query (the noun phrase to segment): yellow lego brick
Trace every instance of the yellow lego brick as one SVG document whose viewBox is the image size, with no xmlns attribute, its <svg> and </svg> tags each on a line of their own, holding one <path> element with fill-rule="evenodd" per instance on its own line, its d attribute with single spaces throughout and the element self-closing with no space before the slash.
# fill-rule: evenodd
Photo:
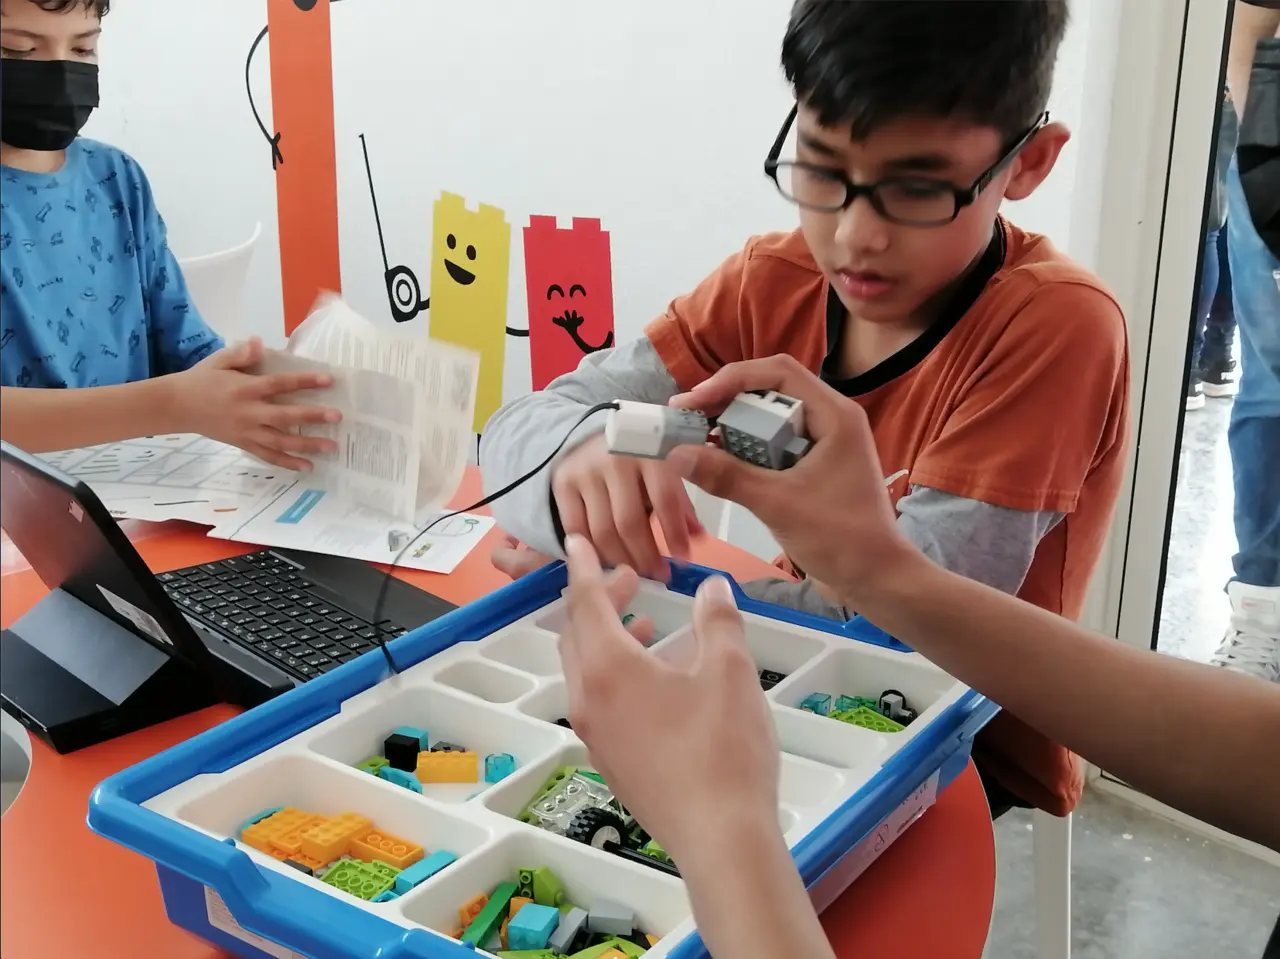
<svg viewBox="0 0 1280 959">
<path fill-rule="evenodd" d="M 459 909 L 459 917 L 463 930 L 471 924 L 488 903 L 488 895 L 480 894 Z M 460 931 L 456 938 L 460 938 L 462 934 Z"/>
<path fill-rule="evenodd" d="M 300 824 L 310 819 L 312 814 L 291 807 L 287 807 L 245 829 L 240 836 L 243 843 L 271 855 L 271 842 L 286 835 Z"/>
<path fill-rule="evenodd" d="M 656 946 L 658 942 L 658 939 L 652 935 L 646 934 L 646 939 L 650 948 L 652 948 Z"/>
<path fill-rule="evenodd" d="M 277 848 L 273 847 L 270 853 L 275 859 L 282 862 L 286 860 L 290 860 L 306 866 L 314 871 L 322 868 L 328 864 L 308 856 L 301 852 L 289 853 Z"/>
<path fill-rule="evenodd" d="M 353 839 L 350 845 L 350 853 L 354 858 L 369 862 L 380 860 L 400 870 L 423 858 L 424 852 L 422 847 L 375 829 L 371 829 Z"/>
<path fill-rule="evenodd" d="M 417 777 L 421 783 L 474 783 L 479 781 L 479 757 L 477 753 L 469 752 L 421 752 L 419 756 L 416 772 Z"/>
<path fill-rule="evenodd" d="M 346 853 L 352 839 L 371 828 L 372 824 L 368 818 L 347 812 L 321 823 L 314 824 L 302 834 L 302 852 L 310 857 L 327 862 L 333 861 Z"/>
</svg>

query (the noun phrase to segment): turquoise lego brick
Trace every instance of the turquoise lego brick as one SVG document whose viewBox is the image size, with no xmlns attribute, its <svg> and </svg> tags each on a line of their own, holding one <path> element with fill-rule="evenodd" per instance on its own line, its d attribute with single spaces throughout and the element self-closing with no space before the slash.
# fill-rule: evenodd
<svg viewBox="0 0 1280 959">
<path fill-rule="evenodd" d="M 509 944 L 516 949 L 545 949 L 551 936 L 558 926 L 560 919 L 560 912 L 552 906 L 544 906 L 531 903 L 523 906 L 515 916 L 510 919 L 507 930 Z"/>
<path fill-rule="evenodd" d="M 237 830 L 236 835 L 238 839 L 241 836 L 244 830 L 258 823 L 283 810 L 284 806 L 278 806 L 259 812 L 252 817 L 244 821 Z"/>
<path fill-rule="evenodd" d="M 427 731 L 416 727 L 408 726 L 402 726 L 394 730 L 395 734 L 403 735 L 412 738 L 416 738 L 419 742 L 422 750 L 425 751 L 429 749 L 429 739 Z"/>
<path fill-rule="evenodd" d="M 419 794 L 423 792 L 422 786 L 416 775 L 387 765 L 378 771 L 378 777 L 408 789 Z"/>
<path fill-rule="evenodd" d="M 393 889 L 388 889 L 377 896 L 371 901 L 377 903 L 388 902 L 398 898 L 400 894 Z"/>
<path fill-rule="evenodd" d="M 499 931 L 506 914 L 512 896 L 516 893 L 517 885 L 513 882 L 506 882 L 501 884 L 493 891 L 484 907 L 463 933 L 462 942 L 482 946 L 489 941 L 490 937 Z"/>
<path fill-rule="evenodd" d="M 411 865 L 399 873 L 395 878 L 395 889 L 398 894 L 403 895 L 449 865 L 456 861 L 457 856 L 451 852 L 440 850 Z"/>
<path fill-rule="evenodd" d="M 804 698 L 799 707 L 801 710 L 808 711 L 823 716 L 829 716 L 831 709 L 831 698 L 828 694 L 820 693 L 812 693 Z"/>
<path fill-rule="evenodd" d="M 516 762 L 513 756 L 505 754 L 491 754 L 485 757 L 485 783 L 495 783 L 513 774 L 516 768 Z"/>
</svg>

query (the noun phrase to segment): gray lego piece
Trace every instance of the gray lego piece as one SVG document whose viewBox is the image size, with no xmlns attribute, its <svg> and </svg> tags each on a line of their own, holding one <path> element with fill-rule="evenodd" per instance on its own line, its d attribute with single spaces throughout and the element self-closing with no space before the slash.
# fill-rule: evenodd
<svg viewBox="0 0 1280 959">
<path fill-rule="evenodd" d="M 582 909 L 575 907 L 562 914 L 557 927 L 549 939 L 547 947 L 557 955 L 565 955 L 572 946 L 579 933 L 588 921 L 588 914 Z"/>
<path fill-rule="evenodd" d="M 588 930 L 593 933 L 626 937 L 631 935 L 635 928 L 635 915 L 633 911 L 617 903 L 601 899 L 592 904 L 588 919 Z"/>
<path fill-rule="evenodd" d="M 781 469 L 791 465 L 807 450 L 808 442 L 802 437 L 798 437 L 789 420 L 789 413 L 785 408 L 774 411 L 750 402 L 735 399 L 718 419 L 723 444 L 734 456 L 763 467 Z"/>
</svg>

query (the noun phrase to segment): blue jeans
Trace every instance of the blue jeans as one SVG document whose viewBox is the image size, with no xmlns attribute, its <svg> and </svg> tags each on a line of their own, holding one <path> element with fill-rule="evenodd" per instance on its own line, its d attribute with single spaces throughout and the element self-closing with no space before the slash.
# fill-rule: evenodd
<svg viewBox="0 0 1280 959">
<path fill-rule="evenodd" d="M 1225 365 L 1231 358 L 1235 329 L 1235 324 L 1228 245 L 1228 231 L 1225 226 L 1222 230 L 1208 233 L 1206 237 L 1197 308 L 1191 371 L 1193 376 L 1208 365 Z"/>
<path fill-rule="evenodd" d="M 1233 468 L 1235 500 L 1234 520 L 1239 552 L 1232 558 L 1237 580 L 1255 586 L 1280 587 L 1280 280 L 1276 279 L 1280 263 L 1264 244 L 1253 224 L 1241 185 L 1237 164 L 1233 159 L 1228 178 L 1228 209 L 1229 253 L 1236 320 L 1240 336 L 1241 370 L 1238 393 L 1232 411 L 1228 435 Z"/>
</svg>

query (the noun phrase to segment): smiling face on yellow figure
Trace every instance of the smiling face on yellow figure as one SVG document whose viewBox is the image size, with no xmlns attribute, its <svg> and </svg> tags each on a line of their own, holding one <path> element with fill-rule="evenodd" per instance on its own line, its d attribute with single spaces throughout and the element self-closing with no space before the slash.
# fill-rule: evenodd
<svg viewBox="0 0 1280 959">
<path fill-rule="evenodd" d="M 506 332 L 510 253 L 510 227 L 502 210 L 482 203 L 477 211 L 467 210 L 463 197 L 446 192 L 434 203 L 433 230 L 433 254 L 430 287 L 430 333 L 431 337 L 471 349 L 482 355 L 473 428 L 478 432 L 501 404 Z"/>
</svg>

